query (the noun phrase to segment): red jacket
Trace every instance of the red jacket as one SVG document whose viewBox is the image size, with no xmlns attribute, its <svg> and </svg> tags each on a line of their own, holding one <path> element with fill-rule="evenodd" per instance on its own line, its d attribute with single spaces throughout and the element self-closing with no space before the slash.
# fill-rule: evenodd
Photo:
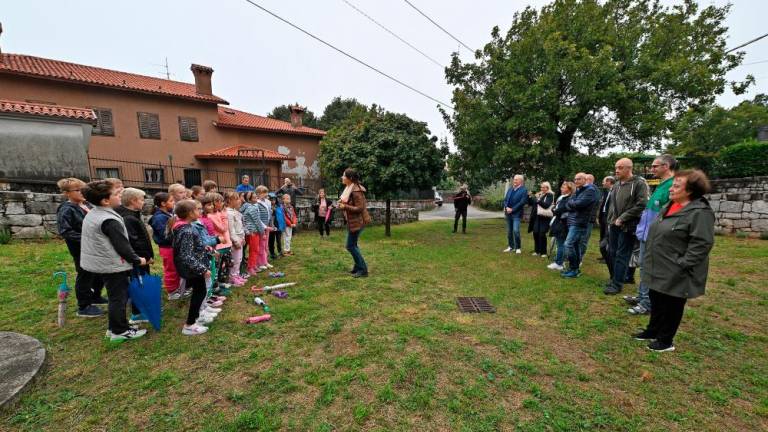
<svg viewBox="0 0 768 432">
<path fill-rule="evenodd" d="M 284 207 L 284 212 L 285 222 L 287 226 L 292 226 L 290 227 L 297 225 L 297 217 L 296 213 L 294 209 L 291 205 Z"/>
</svg>

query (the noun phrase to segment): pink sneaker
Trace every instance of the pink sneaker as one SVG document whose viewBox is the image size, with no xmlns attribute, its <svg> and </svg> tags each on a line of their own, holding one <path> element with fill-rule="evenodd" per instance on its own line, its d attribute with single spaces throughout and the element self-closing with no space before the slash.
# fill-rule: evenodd
<svg viewBox="0 0 768 432">
<path fill-rule="evenodd" d="M 239 287 L 244 285 L 245 281 L 241 278 L 237 277 L 232 277 L 231 280 L 232 284 Z"/>
</svg>

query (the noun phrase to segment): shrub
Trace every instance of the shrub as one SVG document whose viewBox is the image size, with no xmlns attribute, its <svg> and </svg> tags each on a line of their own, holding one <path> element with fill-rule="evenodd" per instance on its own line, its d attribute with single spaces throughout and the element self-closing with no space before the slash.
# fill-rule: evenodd
<svg viewBox="0 0 768 432">
<path fill-rule="evenodd" d="M 735 178 L 768 175 L 768 142 L 760 142 L 751 140 L 729 146 L 720 150 L 714 164 L 713 174 L 718 177 L 723 178 Z"/>
<path fill-rule="evenodd" d="M 500 211 L 503 209 L 503 203 L 505 195 L 505 182 L 497 182 L 485 187 L 481 189 L 480 194 L 482 195 L 482 199 L 474 200 L 475 204 L 482 208 L 487 210 Z"/>
<path fill-rule="evenodd" d="M 12 237 L 11 232 L 9 228 L 4 226 L 0 226 L 0 244 L 6 244 L 10 243 Z"/>
</svg>

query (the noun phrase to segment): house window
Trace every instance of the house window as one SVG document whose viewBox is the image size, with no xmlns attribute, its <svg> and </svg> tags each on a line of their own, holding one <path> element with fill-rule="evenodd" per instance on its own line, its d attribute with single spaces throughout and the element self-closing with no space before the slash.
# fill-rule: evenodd
<svg viewBox="0 0 768 432">
<path fill-rule="evenodd" d="M 199 141 L 197 123 L 196 118 L 192 117 L 183 117 L 179 116 L 179 123 L 180 139 L 183 141 L 188 141 L 195 142 Z"/>
<path fill-rule="evenodd" d="M 107 168 L 96 168 L 95 171 L 97 179 L 116 178 L 120 178 L 119 172 L 119 168 L 113 167 Z"/>
<path fill-rule="evenodd" d="M 160 139 L 160 134 L 159 115 L 155 113 L 137 112 L 140 139 Z"/>
<path fill-rule="evenodd" d="M 159 168 L 144 168 L 145 183 L 164 183 L 164 170 Z"/>
<path fill-rule="evenodd" d="M 101 108 L 92 108 L 95 113 L 97 117 L 97 122 L 96 126 L 92 130 L 92 135 L 114 136 L 114 128 L 113 117 L 111 109 Z"/>
</svg>

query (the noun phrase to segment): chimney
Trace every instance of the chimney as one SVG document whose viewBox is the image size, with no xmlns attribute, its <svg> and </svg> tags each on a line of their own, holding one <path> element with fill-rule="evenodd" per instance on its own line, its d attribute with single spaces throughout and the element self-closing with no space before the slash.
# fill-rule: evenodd
<svg viewBox="0 0 768 432">
<path fill-rule="evenodd" d="M 305 107 L 301 107 L 297 102 L 297 104 L 289 106 L 290 114 L 291 126 L 295 128 L 302 127 L 303 115 L 306 109 Z"/>
<path fill-rule="evenodd" d="M 195 80 L 196 93 L 202 95 L 212 95 L 212 89 L 211 78 L 213 71 L 213 69 L 209 67 L 195 64 L 192 64 L 190 68 L 193 73 Z"/>
</svg>

